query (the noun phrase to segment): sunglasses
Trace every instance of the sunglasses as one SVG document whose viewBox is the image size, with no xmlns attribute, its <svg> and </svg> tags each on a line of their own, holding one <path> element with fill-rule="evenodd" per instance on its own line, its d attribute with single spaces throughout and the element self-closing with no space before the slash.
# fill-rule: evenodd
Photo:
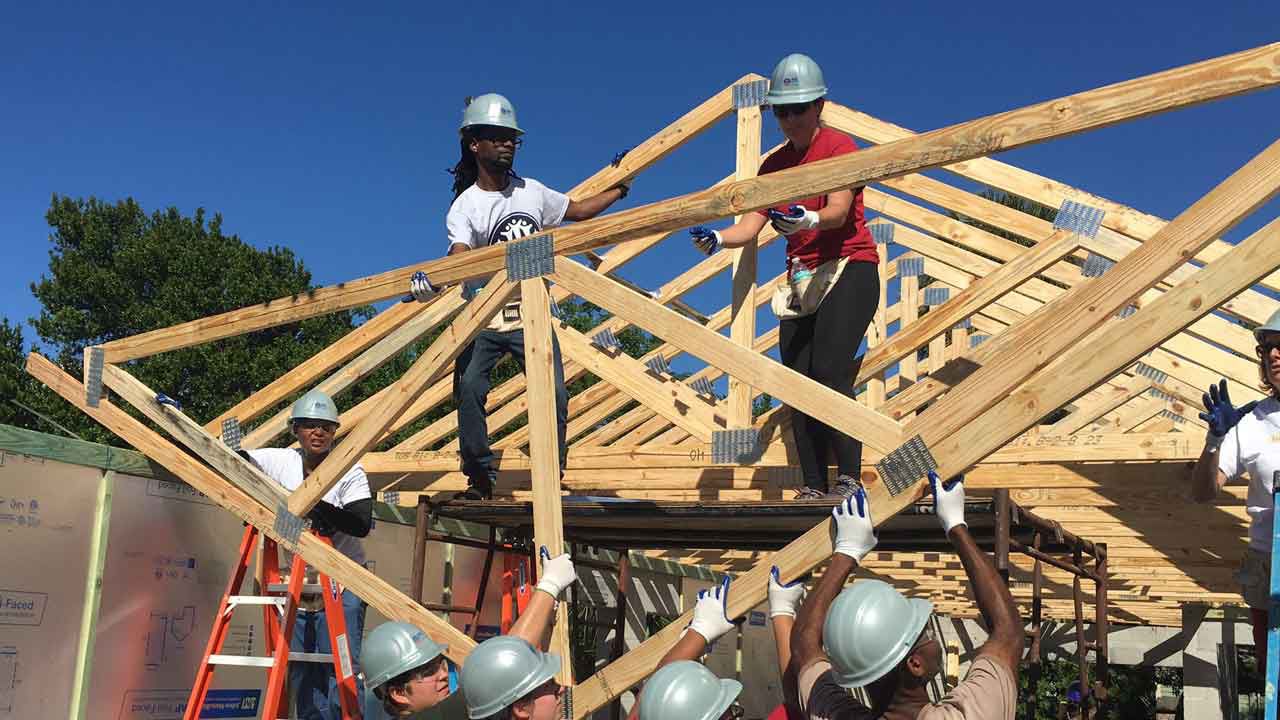
<svg viewBox="0 0 1280 720">
<path fill-rule="evenodd" d="M 312 419 L 301 419 L 294 422 L 296 428 L 302 430 L 314 430 L 319 429 L 331 433 L 336 432 L 337 426 L 333 423 L 328 421 Z"/>
<path fill-rule="evenodd" d="M 479 129 L 474 132 L 474 136 L 477 140 L 486 141 L 496 145 L 497 144 L 511 143 L 517 147 L 522 145 L 523 141 L 516 132 L 508 130 L 488 129 Z"/>
<path fill-rule="evenodd" d="M 1260 341 L 1256 348 L 1257 354 L 1261 357 L 1278 348 L 1280 348 L 1280 336 L 1270 336 L 1272 337 L 1267 337 Z"/>
<path fill-rule="evenodd" d="M 772 112 L 776 118 L 782 118 L 801 115 L 808 111 L 814 104 L 810 102 L 803 103 L 772 105 Z"/>
</svg>

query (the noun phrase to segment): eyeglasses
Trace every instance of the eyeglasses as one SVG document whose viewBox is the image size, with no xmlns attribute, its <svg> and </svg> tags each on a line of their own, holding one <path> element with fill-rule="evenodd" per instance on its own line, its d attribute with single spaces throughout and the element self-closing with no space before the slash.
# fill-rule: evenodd
<svg viewBox="0 0 1280 720">
<path fill-rule="evenodd" d="M 474 131 L 474 137 L 478 140 L 486 141 L 496 145 L 501 144 L 510 143 L 517 147 L 522 145 L 523 141 L 515 131 L 500 129 L 478 129 Z"/>
<path fill-rule="evenodd" d="M 772 108 L 773 113 L 776 118 L 783 118 L 795 115 L 801 115 L 808 111 L 813 105 L 810 101 L 805 103 L 787 104 L 773 105 Z"/>
<path fill-rule="evenodd" d="M 415 679 L 427 679 L 432 677 L 437 674 L 446 660 L 443 656 L 439 656 L 429 661 L 425 664 L 417 668 Z"/>
<path fill-rule="evenodd" d="M 530 697 L 536 697 L 549 694 L 558 694 L 562 686 L 553 678 L 539 686 L 529 693 Z"/>
<path fill-rule="evenodd" d="M 313 419 L 301 419 L 294 421 L 296 428 L 302 430 L 314 430 L 318 429 L 330 433 L 336 433 L 337 425 L 329 421 Z"/>
<path fill-rule="evenodd" d="M 1270 352 L 1280 348 L 1280 335 L 1272 335 L 1270 336 L 1265 336 L 1259 343 L 1256 348 L 1256 352 L 1260 357 Z"/>
</svg>

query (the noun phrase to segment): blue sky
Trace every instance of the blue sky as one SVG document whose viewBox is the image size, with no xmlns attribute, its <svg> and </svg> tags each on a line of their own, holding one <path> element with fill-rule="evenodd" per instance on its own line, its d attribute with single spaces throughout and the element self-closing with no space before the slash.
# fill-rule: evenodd
<svg viewBox="0 0 1280 720">
<path fill-rule="evenodd" d="M 822 64 L 834 99 L 909 128 L 926 130 L 1274 41 L 1279 22 L 1273 1 L 1204 4 L 1187 2 L 1074 4 L 1000 3 L 830 3 L 826 6 L 752 3 L 367 3 L 289 10 L 282 4 L 22 4 L 9 11 L 0 33 L 0 234 L 7 272 L 0 286 L 0 314 L 23 321 L 40 310 L 27 288 L 47 268 L 48 229 L 43 220 L 52 193 L 114 200 L 133 195 L 148 211 L 175 205 L 186 214 L 201 206 L 224 215 L 224 229 L 257 246 L 287 245 L 299 254 L 323 285 L 441 255 L 450 179 L 444 170 L 457 160 L 456 130 L 463 96 L 498 90 L 512 98 L 528 134 L 516 169 L 564 190 L 748 71 L 766 74 L 783 54 L 807 52 Z M 1280 89 L 1194 108 L 1010 153 L 1000 158 L 1161 216 L 1171 218 L 1280 135 Z M 733 123 L 726 122 L 643 175 L 621 209 L 698 189 L 732 170 Z M 623 274 L 654 287 L 697 259 L 682 236 L 667 242 L 663 257 L 638 260 Z M 728 283 L 712 283 L 689 299 L 706 312 L 728 302 Z M 1230 238 L 1277 215 L 1274 201 Z M 780 137 L 770 117 L 766 119 L 766 148 Z M 781 269 L 772 254 L 762 262 L 761 276 Z"/>
</svg>

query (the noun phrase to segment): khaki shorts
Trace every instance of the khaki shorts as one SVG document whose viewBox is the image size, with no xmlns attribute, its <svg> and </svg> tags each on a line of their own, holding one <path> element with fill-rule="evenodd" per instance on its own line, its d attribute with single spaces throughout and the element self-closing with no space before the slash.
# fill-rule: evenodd
<svg viewBox="0 0 1280 720">
<path fill-rule="evenodd" d="M 1240 583 L 1242 597 L 1250 608 L 1266 610 L 1270 608 L 1270 574 L 1271 554 L 1248 547 L 1234 578 Z"/>
</svg>

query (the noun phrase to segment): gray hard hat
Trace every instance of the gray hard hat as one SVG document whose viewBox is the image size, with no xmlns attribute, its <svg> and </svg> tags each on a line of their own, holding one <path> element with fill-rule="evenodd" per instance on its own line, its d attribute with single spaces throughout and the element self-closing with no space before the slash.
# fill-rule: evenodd
<svg viewBox="0 0 1280 720">
<path fill-rule="evenodd" d="M 846 688 L 862 687 L 882 677 L 895 668 L 907 655 L 925 627 L 933 611 L 933 604 L 926 600 L 906 598 L 886 582 L 875 580 L 859 580 L 841 592 L 829 609 L 823 628 L 824 646 L 832 664 L 833 675 L 837 683 Z"/>
<path fill-rule="evenodd" d="M 506 97 L 496 93 L 487 93 L 468 100 L 464 109 L 460 132 L 472 126 L 484 125 L 508 128 L 514 130 L 518 133 L 523 134 L 523 130 L 518 126 L 514 107 Z"/>
<path fill-rule="evenodd" d="M 1261 342 L 1263 333 L 1280 333 L 1280 310 L 1276 310 L 1270 317 L 1266 323 L 1254 329 L 1255 339 Z"/>
<path fill-rule="evenodd" d="M 640 720 L 718 720 L 739 695 L 743 687 L 740 682 L 730 679 L 721 679 L 700 663 L 689 660 L 681 660 L 663 666 L 646 681 L 640 696 Z"/>
<path fill-rule="evenodd" d="M 364 642 L 361 657 L 361 662 L 366 688 L 375 688 L 404 673 L 424 665 L 444 654 L 448 648 L 434 641 L 416 626 L 401 621 L 391 621 L 374 628 Z"/>
<path fill-rule="evenodd" d="M 291 422 L 301 419 L 313 419 L 339 423 L 339 417 L 336 405 L 330 396 L 321 390 L 313 389 L 302 396 L 293 404 L 290 418 Z"/>
<path fill-rule="evenodd" d="M 770 89 L 765 98 L 765 102 L 770 105 L 798 104 L 811 101 L 826 95 L 828 90 L 821 70 L 817 63 L 805 54 L 793 53 L 783 58 L 775 67 L 771 76 Z"/>
<path fill-rule="evenodd" d="M 460 673 L 460 684 L 466 700 L 468 718 L 478 720 L 495 715 L 554 677 L 560 669 L 561 660 L 558 655 L 541 652 L 521 638 L 503 635 L 488 639 L 476 646 L 468 656 Z"/>
</svg>

